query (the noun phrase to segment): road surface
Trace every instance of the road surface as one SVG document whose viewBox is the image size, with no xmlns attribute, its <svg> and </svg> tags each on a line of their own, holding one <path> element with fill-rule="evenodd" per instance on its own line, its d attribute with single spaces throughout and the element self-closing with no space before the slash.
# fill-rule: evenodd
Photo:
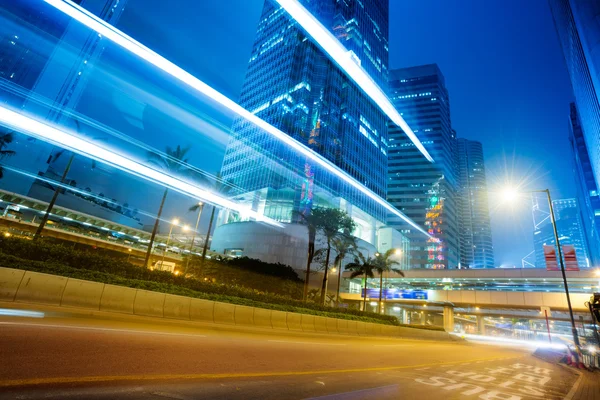
<svg viewBox="0 0 600 400">
<path fill-rule="evenodd" d="M 59 311 L 28 305 L 30 311 L 43 311 L 42 318 L 0 316 L 0 399 L 116 399 L 321 399 L 325 400 L 404 399 L 561 399 L 567 395 L 578 376 L 564 368 L 543 362 L 530 355 L 531 350 L 465 343 L 358 337 L 264 331 L 258 329 L 197 324 L 159 319 Z"/>
</svg>

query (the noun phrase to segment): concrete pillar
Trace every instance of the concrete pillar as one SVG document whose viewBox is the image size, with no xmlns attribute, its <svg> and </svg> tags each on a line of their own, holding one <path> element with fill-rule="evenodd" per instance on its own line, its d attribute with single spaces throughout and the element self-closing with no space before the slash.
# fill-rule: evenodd
<svg viewBox="0 0 600 400">
<path fill-rule="evenodd" d="M 485 335 L 485 321 L 483 316 L 477 315 L 477 330 L 478 334 L 483 335 Z"/>
<path fill-rule="evenodd" d="M 401 312 L 402 319 L 402 323 L 404 324 L 408 324 L 409 322 L 409 314 L 407 310 L 403 308 Z"/>
<path fill-rule="evenodd" d="M 453 332 L 454 330 L 454 307 L 452 306 L 446 305 L 443 309 L 443 326 L 445 331 L 448 332 Z"/>
</svg>

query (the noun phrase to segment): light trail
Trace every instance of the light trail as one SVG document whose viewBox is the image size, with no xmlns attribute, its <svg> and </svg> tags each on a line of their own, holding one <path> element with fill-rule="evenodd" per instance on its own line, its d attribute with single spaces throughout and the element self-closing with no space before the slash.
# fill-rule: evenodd
<svg viewBox="0 0 600 400">
<path fill-rule="evenodd" d="M 73 133 L 65 130 L 61 130 L 8 109 L 0 105 L 0 124 L 50 143 L 70 150 L 74 152 L 107 164 L 131 174 L 173 189 L 183 194 L 223 207 L 233 210 L 262 222 L 279 227 L 284 227 L 281 223 L 264 216 L 250 209 L 225 198 L 142 164 L 125 156 L 84 140 Z"/>
<path fill-rule="evenodd" d="M 427 236 L 431 237 L 428 233 L 409 218 L 330 161 L 295 140 L 285 133 L 261 119 L 183 69 L 143 45 L 73 2 L 69 0 L 43 0 L 48 4 L 86 26 L 121 47 L 151 64 L 202 94 L 212 99 L 241 117 L 247 120 L 295 150 L 302 155 L 312 160 L 330 172 L 367 196 L 391 213 L 397 216 L 417 230 Z"/>
<path fill-rule="evenodd" d="M 361 66 L 358 65 L 349 55 L 349 51 L 307 10 L 296 0 L 275 0 L 314 40 L 344 71 L 377 105 L 396 125 L 400 127 L 428 161 L 434 162 L 434 160 L 396 109 L 382 90 L 372 79 Z"/>
</svg>

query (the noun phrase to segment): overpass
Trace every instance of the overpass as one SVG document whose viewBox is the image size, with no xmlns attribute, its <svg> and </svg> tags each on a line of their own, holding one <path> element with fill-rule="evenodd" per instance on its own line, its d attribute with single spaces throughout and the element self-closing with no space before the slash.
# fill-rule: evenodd
<svg viewBox="0 0 600 400">
<path fill-rule="evenodd" d="M 455 330 L 455 315 L 477 323 L 477 330 L 482 334 L 486 324 L 495 323 L 500 326 L 516 319 L 533 321 L 529 326 L 539 323 L 545 326 L 545 316 L 541 311 L 541 307 L 550 307 L 550 319 L 555 327 L 556 332 L 568 331 L 569 318 L 568 309 L 561 272 L 530 268 L 526 269 L 422 270 L 407 270 L 404 277 L 394 273 L 384 276 L 383 305 L 384 313 L 396 316 L 406 323 L 435 324 L 443 324 L 447 330 Z M 566 271 L 572 305 L 576 320 L 580 324 L 582 332 L 592 324 L 592 319 L 586 304 L 593 292 L 600 292 L 600 268 L 577 271 Z M 379 277 L 369 279 L 366 302 L 364 297 L 363 278 L 350 278 L 350 272 L 345 272 L 342 282 L 340 296 L 344 301 L 362 307 L 366 303 L 367 310 L 376 311 L 379 297 Z"/>
</svg>

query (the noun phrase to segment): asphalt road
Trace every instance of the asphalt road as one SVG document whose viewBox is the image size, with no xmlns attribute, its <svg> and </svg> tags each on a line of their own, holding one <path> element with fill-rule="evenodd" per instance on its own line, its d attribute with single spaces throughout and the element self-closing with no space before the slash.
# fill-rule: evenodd
<svg viewBox="0 0 600 400">
<path fill-rule="evenodd" d="M 69 313 L 45 309 L 43 318 L 0 316 L 0 399 L 64 399 L 75 398 L 98 399 L 315 399 L 353 400 L 364 399 L 464 399 L 560 399 L 565 398 L 578 376 L 564 368 L 543 362 L 531 356 L 529 350 L 463 343 L 283 333 L 236 327 L 223 327 L 157 319 Z"/>
</svg>

